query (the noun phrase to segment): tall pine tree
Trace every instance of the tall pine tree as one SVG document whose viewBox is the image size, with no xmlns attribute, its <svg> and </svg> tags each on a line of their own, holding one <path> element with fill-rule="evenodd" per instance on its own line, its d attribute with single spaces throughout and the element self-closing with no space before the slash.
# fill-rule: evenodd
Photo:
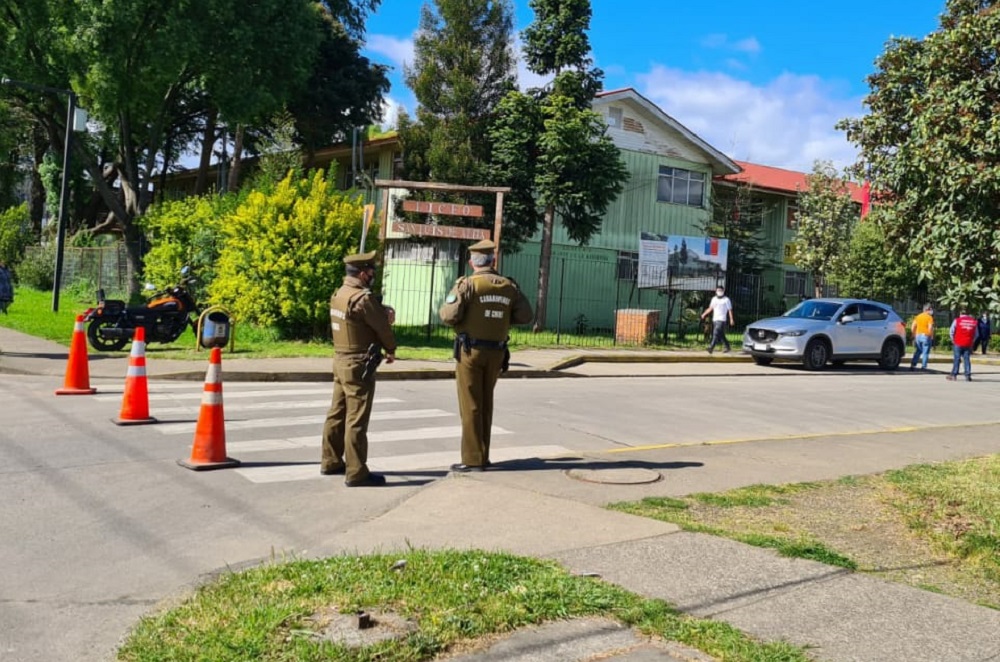
<svg viewBox="0 0 1000 662">
<path fill-rule="evenodd" d="M 535 331 L 545 327 L 554 223 L 557 214 L 571 239 L 585 245 L 599 230 L 608 205 L 620 194 L 628 174 L 616 146 L 607 135 L 604 120 L 590 108 L 594 97 L 599 90 L 604 73 L 592 66 L 588 32 L 591 15 L 590 0 L 530 0 L 536 19 L 523 33 L 525 59 L 529 69 L 536 74 L 554 77 L 550 86 L 527 93 L 511 92 L 504 100 L 493 128 L 493 179 L 496 184 L 512 186 L 510 204 L 505 207 L 505 217 L 514 227 L 514 232 L 505 231 L 504 237 L 513 240 L 533 234 L 541 224 L 542 229 Z"/>
<path fill-rule="evenodd" d="M 476 185 L 485 183 L 490 153 L 487 128 L 500 101 L 515 85 L 515 59 L 512 49 L 513 11 L 509 0 L 434 0 L 422 7 L 419 28 L 415 41 L 415 63 L 405 70 L 406 83 L 414 93 L 418 104 L 415 122 L 406 117 L 401 118 L 399 127 L 404 156 L 404 174 L 407 179 Z"/>
</svg>

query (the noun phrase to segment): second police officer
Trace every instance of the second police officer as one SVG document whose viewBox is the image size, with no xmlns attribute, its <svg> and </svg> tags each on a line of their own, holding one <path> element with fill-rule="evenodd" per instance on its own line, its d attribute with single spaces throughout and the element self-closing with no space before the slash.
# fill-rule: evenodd
<svg viewBox="0 0 1000 662">
<path fill-rule="evenodd" d="M 483 471 L 491 465 L 489 455 L 495 385 L 508 357 L 507 342 L 509 329 L 512 324 L 525 324 L 531 321 L 533 315 L 529 302 L 514 281 L 499 274 L 494 268 L 496 245 L 491 240 L 483 240 L 471 246 L 469 263 L 473 270 L 473 275 L 458 279 L 439 311 L 441 322 L 456 329 L 455 353 L 456 365 L 455 372 L 460 413 L 462 422 L 461 463 L 450 466 L 453 472 Z"/>
<path fill-rule="evenodd" d="M 391 327 L 393 310 L 382 305 L 370 289 L 375 279 L 376 267 L 375 261 L 376 253 L 371 252 L 345 257 L 346 273 L 343 284 L 330 299 L 331 327 L 335 351 L 333 374 L 333 399 L 324 424 L 320 473 L 324 475 L 344 474 L 347 487 L 384 485 L 384 476 L 370 472 L 367 466 L 367 432 L 375 391 L 375 379 L 371 366 L 366 373 L 370 347 L 379 352 L 384 349 L 386 363 L 393 363 L 397 344 Z"/>
</svg>

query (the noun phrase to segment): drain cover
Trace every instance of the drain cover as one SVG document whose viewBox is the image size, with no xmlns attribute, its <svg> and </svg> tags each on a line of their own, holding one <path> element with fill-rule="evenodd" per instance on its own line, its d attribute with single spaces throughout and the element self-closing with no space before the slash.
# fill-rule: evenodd
<svg viewBox="0 0 1000 662">
<path fill-rule="evenodd" d="M 595 483 L 629 485 L 654 483 L 662 478 L 661 474 L 656 471 L 640 468 L 616 468 L 612 469 L 572 469 L 567 471 L 567 475 L 573 479 Z"/>
</svg>

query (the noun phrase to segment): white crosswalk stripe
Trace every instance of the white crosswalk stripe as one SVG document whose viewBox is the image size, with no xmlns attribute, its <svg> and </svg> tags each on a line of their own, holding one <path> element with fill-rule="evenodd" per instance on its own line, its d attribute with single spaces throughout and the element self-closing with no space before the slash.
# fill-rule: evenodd
<svg viewBox="0 0 1000 662">
<path fill-rule="evenodd" d="M 330 385 L 318 387 L 263 388 L 259 385 L 238 384 L 236 388 L 225 387 L 223 398 L 225 418 L 226 454 L 250 464 L 233 470 L 252 483 L 273 483 L 319 479 L 319 450 L 331 389 Z M 403 399 L 377 396 L 368 434 L 370 449 L 368 466 L 373 470 L 400 474 L 430 470 L 447 471 L 450 464 L 460 461 L 459 440 L 463 434 L 457 411 L 435 408 L 407 408 Z M 160 424 L 146 428 L 170 437 L 195 434 L 203 391 L 202 384 L 188 383 L 182 386 L 170 384 L 168 388 L 150 388 L 151 414 L 160 418 Z M 491 461 L 498 462 L 539 457 L 564 456 L 572 452 L 557 444 L 498 447 L 496 439 L 514 435 L 513 431 L 495 425 L 492 430 Z M 266 461 L 254 461 L 246 456 L 259 453 L 270 453 Z M 106 394 L 95 398 L 104 401 L 120 401 L 121 395 Z M 445 425 L 420 425 L 440 418 Z M 165 421 L 164 416 L 185 420 Z M 420 452 L 397 452 L 406 449 Z"/>
<path fill-rule="evenodd" d="M 437 452 L 388 457 L 370 458 L 368 464 L 370 469 L 377 472 L 391 472 L 404 474 L 409 471 L 446 470 L 453 463 L 457 461 L 458 449 L 447 452 Z M 266 483 L 330 479 L 319 474 L 317 465 L 264 466 L 233 469 L 238 474 L 254 483 Z M 567 448 L 556 445 L 542 445 L 491 449 L 491 458 L 494 463 L 533 458 L 563 457 L 572 453 Z"/>
<path fill-rule="evenodd" d="M 325 421 L 326 413 L 319 415 L 292 417 L 266 418 L 243 420 L 231 420 L 227 418 L 225 425 L 227 430 L 241 430 L 292 426 L 301 425 L 320 425 Z M 372 412 L 371 420 L 389 420 L 418 419 L 447 416 L 453 415 L 442 410 L 434 409 L 412 410 Z M 178 423 L 166 423 L 156 426 L 156 430 L 163 434 L 176 434 L 193 433 L 196 428 L 197 422 L 180 422 Z M 434 428 L 430 430 L 446 430 L 450 432 L 453 428 Z M 373 434 L 369 432 L 369 441 L 377 441 Z M 433 434 L 429 437 L 415 437 L 418 438 L 432 438 L 439 435 Z M 398 439 L 412 438 L 407 435 Z"/>
<path fill-rule="evenodd" d="M 246 391 L 241 390 L 231 391 L 227 385 L 224 389 L 224 401 L 232 399 L 243 399 L 259 397 L 278 397 L 283 399 L 292 396 L 325 394 L 328 398 L 332 396 L 332 386 L 322 390 L 314 389 L 297 389 L 283 390 L 279 389 Z M 158 393 L 152 390 L 149 395 L 149 401 L 155 401 L 193 399 L 200 399 L 203 391 L 202 387 L 197 387 L 197 391 L 172 393 Z M 121 394 L 93 395 L 90 400 L 102 402 L 121 400 Z M 392 398 L 380 398 L 376 397 L 374 403 L 378 404 L 391 403 L 399 403 L 400 399 Z"/>
</svg>

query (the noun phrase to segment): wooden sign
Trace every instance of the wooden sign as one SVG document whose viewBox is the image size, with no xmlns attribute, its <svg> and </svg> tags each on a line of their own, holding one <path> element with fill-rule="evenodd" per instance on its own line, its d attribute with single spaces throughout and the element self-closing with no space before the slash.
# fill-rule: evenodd
<svg viewBox="0 0 1000 662">
<path fill-rule="evenodd" d="M 468 240 L 481 240 L 490 238 L 489 230 L 476 228 L 400 222 L 392 222 L 392 231 L 412 235 L 453 239 Z"/>
<path fill-rule="evenodd" d="M 443 215 L 474 217 L 483 217 L 483 207 L 478 205 L 469 205 L 411 200 L 404 200 L 402 206 L 404 211 L 409 212 Z"/>
</svg>

